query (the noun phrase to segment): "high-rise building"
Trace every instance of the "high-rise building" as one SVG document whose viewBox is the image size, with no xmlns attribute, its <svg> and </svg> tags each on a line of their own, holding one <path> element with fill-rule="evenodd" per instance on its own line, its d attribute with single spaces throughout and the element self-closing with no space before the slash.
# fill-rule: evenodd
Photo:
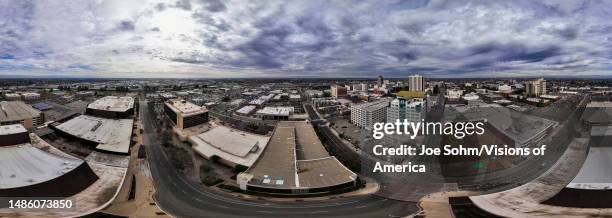
<svg viewBox="0 0 612 218">
<path fill-rule="evenodd" d="M 397 120 L 403 121 L 405 118 L 409 122 L 419 122 L 425 118 L 426 107 L 425 106 L 425 100 L 421 98 L 416 98 L 409 100 L 402 98 L 397 98 L 391 102 L 387 110 L 387 122 L 394 122 Z"/>
<path fill-rule="evenodd" d="M 377 83 L 378 87 L 382 87 L 383 85 L 384 80 L 382 75 L 379 75 L 378 78 Z"/>
<path fill-rule="evenodd" d="M 425 87 L 424 86 L 425 82 L 425 78 L 422 76 L 418 74 L 413 75 L 409 76 L 408 81 L 409 79 L 409 90 L 412 91 L 424 91 Z"/>
<path fill-rule="evenodd" d="M 343 97 L 347 95 L 347 91 L 346 87 L 339 85 L 332 85 L 331 88 L 331 93 L 332 97 L 336 98 Z"/>
<path fill-rule="evenodd" d="M 381 122 L 385 122 L 387 117 L 386 113 L 386 109 L 390 102 L 387 99 L 377 101 L 364 103 L 351 106 L 350 111 L 351 109 L 351 122 L 356 125 L 369 130 L 373 127 L 374 123 Z"/>
<path fill-rule="evenodd" d="M 354 84 L 352 85 L 353 89 L 353 91 L 362 92 L 364 92 L 368 90 L 368 88 L 367 84 L 361 83 L 359 84 Z"/>
<path fill-rule="evenodd" d="M 546 80 L 542 79 L 544 78 L 540 78 L 532 81 L 527 81 L 525 84 L 525 92 L 527 96 L 534 96 L 538 97 L 542 95 L 546 95 L 547 91 L 546 90 Z"/>
</svg>

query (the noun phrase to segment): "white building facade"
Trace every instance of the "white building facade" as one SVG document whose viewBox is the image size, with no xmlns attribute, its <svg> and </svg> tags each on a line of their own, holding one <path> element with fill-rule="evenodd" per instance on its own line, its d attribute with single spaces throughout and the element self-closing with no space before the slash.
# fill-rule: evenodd
<svg viewBox="0 0 612 218">
<path fill-rule="evenodd" d="M 409 90 L 412 91 L 424 91 L 425 87 L 424 85 L 425 83 L 425 79 L 423 76 L 417 74 L 409 76 L 408 81 L 409 79 Z"/>
<path fill-rule="evenodd" d="M 396 122 L 396 120 L 402 121 L 405 119 L 409 122 L 418 122 L 422 121 L 425 117 L 426 113 L 426 101 L 421 98 L 415 98 L 408 101 L 407 99 L 399 98 L 392 101 L 387 109 L 387 122 Z"/>
<path fill-rule="evenodd" d="M 377 101 L 364 103 L 351 106 L 350 111 L 351 109 L 351 122 L 358 126 L 369 130 L 373 128 L 374 123 L 381 122 L 385 122 L 387 117 L 386 109 L 390 101 L 386 100 L 381 100 Z"/>
</svg>

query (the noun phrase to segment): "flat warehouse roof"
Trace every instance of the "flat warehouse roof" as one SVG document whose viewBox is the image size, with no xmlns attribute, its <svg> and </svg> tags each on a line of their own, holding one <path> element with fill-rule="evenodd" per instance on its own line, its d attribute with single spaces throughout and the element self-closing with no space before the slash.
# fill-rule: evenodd
<svg viewBox="0 0 612 218">
<path fill-rule="evenodd" d="M 299 160 L 297 164 L 300 187 L 323 187 L 350 182 L 355 180 L 358 176 L 356 174 L 346 168 L 334 157 L 329 156 L 325 158 L 310 160 Z"/>
<path fill-rule="evenodd" d="M 95 148 L 102 150 L 123 153 L 128 153 L 131 140 L 133 121 L 132 119 L 109 119 L 96 117 L 85 115 L 81 115 L 72 119 L 55 127 L 64 132 L 82 139 L 99 143 L 99 145 Z"/>
<path fill-rule="evenodd" d="M 27 132 L 27 130 L 20 124 L 14 124 L 12 125 L 8 125 L 0 126 L 0 135 L 9 135 L 19 133 Z"/>
<path fill-rule="evenodd" d="M 297 156 L 299 160 L 305 160 L 322 158 L 330 156 L 329 154 L 319 139 L 315 132 L 310 123 L 304 122 L 294 122 L 289 125 L 286 125 L 289 123 L 279 123 L 279 125 L 296 126 L 297 132 Z"/>
<path fill-rule="evenodd" d="M 254 109 L 255 111 L 256 106 L 252 105 L 248 105 L 246 106 L 245 106 L 237 110 L 236 113 L 240 113 L 245 114 L 251 113 Z"/>
<path fill-rule="evenodd" d="M 166 105 L 168 105 L 171 109 L 177 113 L 180 113 L 185 115 L 185 116 L 193 114 L 197 114 L 208 111 L 205 107 L 202 107 L 182 99 L 172 99 L 167 102 Z"/>
<path fill-rule="evenodd" d="M 253 175 L 253 179 L 249 182 L 250 185 L 283 189 L 292 189 L 328 187 L 354 181 L 358 176 L 342 165 L 336 158 L 329 155 L 318 138 L 312 126 L 309 122 L 296 121 L 278 122 L 274 133 L 264 152 L 259 159 L 246 173 Z"/>
<path fill-rule="evenodd" d="M 134 107 L 134 98 L 130 97 L 128 97 L 106 96 L 97 100 L 90 104 L 89 104 L 87 108 L 99 110 L 102 110 L 118 112 L 124 112 Z"/>
<path fill-rule="evenodd" d="M 612 189 L 612 173 L 610 170 L 612 167 L 612 147 L 590 147 L 587 157 L 578 173 L 567 187 L 573 188 L 582 189 Z"/>
<path fill-rule="evenodd" d="M 280 188 L 290 188 L 296 186 L 297 177 L 295 165 L 295 149 L 296 145 L 295 134 L 295 128 L 291 127 L 277 127 L 264 152 L 253 166 L 249 168 L 247 172 L 253 175 L 258 184 L 258 185 L 279 187 Z"/>
<path fill-rule="evenodd" d="M 75 169 L 84 162 L 80 159 L 64 157 L 46 152 L 34 147 L 29 144 L 22 144 L 20 145 L 0 147 L 0 159 L 2 164 L 0 164 L 0 189 L 7 189 L 32 185 L 48 181 L 61 176 Z"/>
<path fill-rule="evenodd" d="M 189 138 L 194 150 L 204 156 L 211 157 L 215 155 L 219 157 L 237 164 L 249 167 L 255 162 L 267 145 L 270 137 L 252 134 L 236 130 L 223 126 L 216 126 L 208 131 Z"/>
<path fill-rule="evenodd" d="M 294 108 L 292 107 L 265 107 L 262 109 L 257 111 L 256 113 L 262 115 L 268 115 L 285 116 L 289 116 L 291 112 L 292 114 L 294 110 Z"/>
<path fill-rule="evenodd" d="M 520 143 L 524 143 L 528 141 L 533 137 L 551 127 L 557 125 L 557 122 L 543 118 L 538 117 L 518 112 L 512 109 L 504 107 L 468 107 L 463 108 L 449 107 L 455 110 L 446 110 L 449 112 L 445 112 L 445 120 L 451 120 L 463 116 L 469 121 L 481 120 L 485 120 L 494 127 L 512 139 Z"/>
<path fill-rule="evenodd" d="M 41 112 L 35 109 L 31 106 L 21 101 L 0 101 L 0 121 L 6 122 L 7 121 L 16 121 L 39 116 Z"/>
</svg>

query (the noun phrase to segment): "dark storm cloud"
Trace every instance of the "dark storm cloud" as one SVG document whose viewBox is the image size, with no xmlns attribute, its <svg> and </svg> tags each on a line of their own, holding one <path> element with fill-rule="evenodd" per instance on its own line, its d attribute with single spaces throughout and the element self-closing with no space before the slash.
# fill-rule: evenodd
<svg viewBox="0 0 612 218">
<path fill-rule="evenodd" d="M 570 28 L 559 29 L 554 32 L 557 35 L 563 39 L 568 40 L 572 40 L 577 38 L 579 33 L 577 29 L 572 27 L 568 27 Z"/>
<path fill-rule="evenodd" d="M 174 6 L 181 9 L 186 10 L 190 10 L 192 9 L 192 5 L 190 0 L 179 0 L 177 1 L 176 1 Z"/>
<path fill-rule="evenodd" d="M 367 76 L 380 74 L 398 76 L 414 73 L 433 75 L 504 75 L 509 72 L 547 72 L 553 74 L 566 74 L 573 70 L 598 73 L 608 72 L 612 65 L 612 45 L 610 16 L 612 9 L 610 1 L 531 1 L 527 0 L 507 1 L 428 0 L 408 1 L 267 1 L 178 0 L 169 3 L 127 4 L 120 14 L 97 9 L 95 2 L 79 4 L 55 4 L 39 6 L 28 1 L 0 1 L 0 20 L 0 64 L 22 61 L 21 66 L 36 66 L 55 65 L 54 56 L 65 62 L 62 66 L 78 63 L 99 68 L 100 54 L 121 56 L 109 68 L 116 66 L 133 66 L 126 59 L 136 63 L 140 60 L 156 60 L 170 72 L 174 66 L 199 68 L 234 69 L 290 75 L 310 75 Z M 70 13 L 84 21 L 74 22 L 52 16 L 59 12 Z M 65 26 L 72 23 L 72 32 L 55 36 L 51 31 Z"/>
<path fill-rule="evenodd" d="M 124 31 L 131 31 L 135 30 L 135 26 L 133 22 L 131 21 L 127 21 L 127 20 L 125 21 L 121 21 L 118 26 L 118 29 Z"/>
<path fill-rule="evenodd" d="M 224 3 L 219 0 L 201 0 L 202 4 L 203 4 L 205 9 L 211 12 L 218 12 L 225 11 L 227 8 Z"/>
<path fill-rule="evenodd" d="M 477 55 L 493 59 L 492 64 L 496 61 L 506 62 L 511 61 L 537 62 L 542 61 L 547 58 L 556 56 L 562 54 L 561 49 L 557 46 L 553 45 L 537 47 L 530 47 L 520 43 L 508 43 L 504 44 L 495 42 L 491 42 L 473 47 L 470 55 Z"/>
<path fill-rule="evenodd" d="M 159 11 L 163 11 L 167 8 L 166 4 L 162 3 L 159 3 L 155 5 L 155 9 Z"/>
</svg>

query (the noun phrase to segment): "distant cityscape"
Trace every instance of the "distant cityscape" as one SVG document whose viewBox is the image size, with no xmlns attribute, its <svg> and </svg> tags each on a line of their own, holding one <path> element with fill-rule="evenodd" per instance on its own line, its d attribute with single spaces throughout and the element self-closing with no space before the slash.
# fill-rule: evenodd
<svg viewBox="0 0 612 218">
<path fill-rule="evenodd" d="M 18 79 L 2 81 L 0 125 L 2 172 L 0 196 L 27 197 L 42 196 L 79 201 L 70 211 L 30 210 L 15 212 L 22 216 L 79 216 L 89 214 L 130 214 L 124 207 L 140 202 L 149 202 L 144 206 L 135 207 L 133 213 L 153 215 L 185 215 L 195 213 L 215 214 L 206 207 L 184 207 L 182 202 L 194 202 L 206 197 L 202 204 L 223 205 L 226 199 L 253 198 L 270 205 L 280 204 L 279 199 L 303 199 L 305 205 L 315 205 L 308 197 L 326 196 L 343 202 L 342 198 L 359 198 L 359 202 L 347 203 L 347 207 L 370 208 L 363 216 L 378 216 L 386 207 L 370 206 L 382 199 L 395 199 L 388 207 L 402 207 L 391 211 L 399 215 L 418 213 L 415 202 L 428 202 L 427 194 L 468 191 L 490 195 L 474 195 L 467 200 L 448 196 L 454 215 L 470 216 L 481 214 L 508 215 L 498 208 L 521 207 L 509 197 L 500 197 L 496 203 L 485 203 L 502 190 L 510 190 L 511 196 L 532 196 L 518 187 L 561 176 L 565 182 L 551 184 L 557 188 L 540 195 L 547 197 L 530 208 L 552 213 L 562 208 L 610 207 L 608 201 L 575 201 L 594 194 L 607 200 L 611 174 L 599 173 L 606 155 L 612 154 L 605 144 L 612 138 L 612 81 L 533 78 L 527 79 L 435 79 L 415 73 L 403 79 L 387 79 L 382 75 L 369 79 L 339 79 L 293 80 L 289 79 L 159 80 L 88 80 Z M 482 157 L 478 159 L 451 157 L 418 160 L 407 156 L 376 157 L 371 154 L 371 147 L 378 144 L 390 145 L 453 144 L 466 142 L 499 144 L 515 147 L 531 147 L 543 144 L 555 146 L 543 157 L 518 158 Z M 451 137 L 418 135 L 415 140 L 396 135 L 374 141 L 370 132 L 374 123 L 398 121 L 486 121 L 487 134 L 458 140 Z M 423 162 L 444 179 L 398 174 L 372 175 L 370 167 L 375 160 L 390 163 Z M 571 163 L 584 160 L 584 165 Z M 589 213 L 578 208 L 577 213 Z M 454 204 L 455 200 L 469 203 Z M 415 193 L 411 188 L 420 187 Z"/>
</svg>

